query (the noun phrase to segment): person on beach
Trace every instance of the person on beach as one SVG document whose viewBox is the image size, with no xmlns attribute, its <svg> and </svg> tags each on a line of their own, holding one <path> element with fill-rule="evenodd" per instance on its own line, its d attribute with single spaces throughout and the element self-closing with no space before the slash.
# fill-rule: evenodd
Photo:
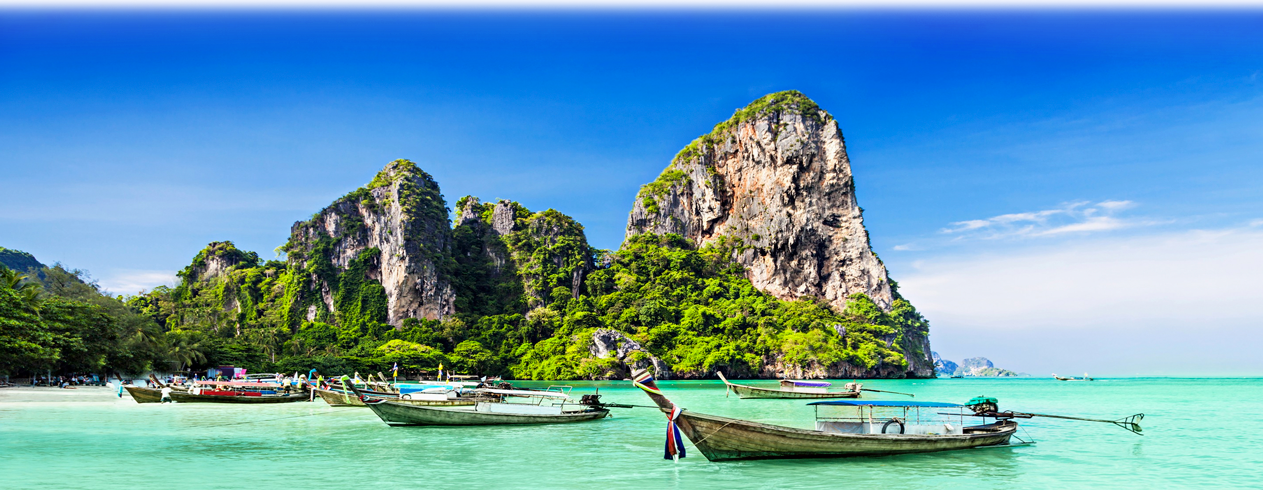
<svg viewBox="0 0 1263 490">
<path fill-rule="evenodd" d="M 160 403 L 171 403 L 172 401 L 171 397 L 170 397 L 172 390 L 169 386 L 164 386 L 161 391 L 161 396 Z"/>
</svg>

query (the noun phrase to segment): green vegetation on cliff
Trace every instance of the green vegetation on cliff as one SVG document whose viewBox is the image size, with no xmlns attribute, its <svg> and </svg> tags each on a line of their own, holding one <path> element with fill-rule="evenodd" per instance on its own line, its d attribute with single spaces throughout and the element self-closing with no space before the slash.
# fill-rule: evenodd
<svg viewBox="0 0 1263 490">
<path fill-rule="evenodd" d="M 796 114 L 819 123 L 823 121 L 819 106 L 812 100 L 797 90 L 790 90 L 765 95 L 744 107 L 735 111 L 732 117 L 715 125 L 710 133 L 700 136 L 682 149 L 673 160 L 673 164 L 697 158 L 703 155 L 708 147 L 713 148 L 728 140 L 731 131 L 743 122 L 770 114 Z"/>
<path fill-rule="evenodd" d="M 177 274 L 181 283 L 125 298 L 104 297 L 91 284 L 66 280 L 77 275 L 55 268 L 38 294 L 20 291 L 21 280 L 0 292 L 0 352 L 5 370 L 55 368 L 63 371 L 200 369 L 229 363 L 255 372 L 320 370 L 326 374 L 385 371 L 397 363 L 406 375 L 443 366 L 459 371 L 535 379 L 605 378 L 625 375 L 627 364 L 659 360 L 679 377 L 703 377 L 719 369 L 736 376 L 764 376 L 797 368 L 835 374 L 904 376 L 909 365 L 904 353 L 919 355 L 929 325 L 908 302 L 899 297 L 887 312 L 862 295 L 853 296 L 841 312 L 811 297 L 785 302 L 755 288 L 732 257 L 749 246 L 731 238 L 700 246 L 676 235 L 637 234 L 614 252 L 589 247 L 581 224 L 554 209 L 534 212 L 515 202 L 481 203 L 471 196 L 458 200 L 454 226 L 434 179 L 406 159 L 392 162 L 370 182 L 293 227 L 284 260 L 265 261 L 227 241 L 211 243 Z M 795 92 L 770 95 L 734 115 L 735 122 L 770 111 L 817 111 Z M 594 356 L 594 332 L 613 329 L 644 347 L 622 359 Z M 391 313 L 408 287 L 423 300 L 452 306 L 436 316 Z M 682 171 L 669 171 L 642 191 L 641 199 L 660 198 L 673 183 L 688 178 Z M 391 273 L 408 280 L 383 285 L 387 260 L 395 260 Z"/>
<path fill-rule="evenodd" d="M 911 324 L 923 331 L 928 325 L 904 300 L 890 313 L 885 313 L 865 297 L 857 295 L 846 312 L 836 313 L 811 298 L 783 302 L 755 289 L 730 258 L 735 242 L 699 247 L 677 236 L 645 234 L 631 237 L 619 252 L 611 255 L 612 265 L 594 272 L 587 280 L 587 294 L 548 306 L 547 311 L 533 311 L 528 319 L 537 330 L 552 332 L 548 339 L 519 347 L 521 361 L 512 369 L 515 376 L 535 378 L 611 376 L 610 367 L 590 357 L 591 333 L 598 328 L 611 328 L 624 332 L 670 366 L 677 375 L 704 376 L 719 368 L 735 375 L 755 375 L 769 362 L 779 362 L 786 367 L 828 366 L 842 361 L 870 370 L 884 363 L 900 375 L 907 362 L 899 351 L 887 347 L 887 341 L 900 342 L 900 326 Z"/>
</svg>

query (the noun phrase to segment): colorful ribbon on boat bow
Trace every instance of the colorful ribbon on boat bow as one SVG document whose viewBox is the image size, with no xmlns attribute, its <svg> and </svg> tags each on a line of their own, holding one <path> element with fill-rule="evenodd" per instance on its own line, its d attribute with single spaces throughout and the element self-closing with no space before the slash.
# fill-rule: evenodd
<svg viewBox="0 0 1263 490">
<path fill-rule="evenodd" d="M 667 435 L 664 453 L 664 459 L 676 461 L 680 458 L 687 457 L 680 431 L 675 421 L 683 411 L 672 402 L 672 409 L 667 415 L 668 420 Z M 646 392 L 662 395 L 661 391 L 657 388 L 654 377 L 646 371 L 633 379 L 633 384 Z"/>
<path fill-rule="evenodd" d="M 665 446 L 664 459 L 675 460 L 686 457 L 686 452 L 680 430 L 675 422 L 683 410 L 673 404 L 671 413 L 667 415 L 669 420 L 667 432 L 667 438 Z"/>
<path fill-rule="evenodd" d="M 633 384 L 638 387 L 647 392 L 662 395 L 662 393 L 656 386 L 654 377 L 647 371 L 646 371 L 633 379 Z"/>
</svg>

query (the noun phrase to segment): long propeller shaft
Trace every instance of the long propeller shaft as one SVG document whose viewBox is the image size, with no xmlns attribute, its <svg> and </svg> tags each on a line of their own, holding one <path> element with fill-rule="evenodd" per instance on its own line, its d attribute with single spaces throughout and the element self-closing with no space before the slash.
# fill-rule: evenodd
<svg viewBox="0 0 1263 490">
<path fill-rule="evenodd" d="M 1085 418 L 1045 414 L 1031 413 L 1022 413 L 1025 415 L 1071 420 L 1107 423 L 1113 424 L 1138 435 L 1141 435 L 1142 429 L 1139 423 L 1144 418 L 1144 414 L 1140 413 L 1114 420 Z"/>
</svg>

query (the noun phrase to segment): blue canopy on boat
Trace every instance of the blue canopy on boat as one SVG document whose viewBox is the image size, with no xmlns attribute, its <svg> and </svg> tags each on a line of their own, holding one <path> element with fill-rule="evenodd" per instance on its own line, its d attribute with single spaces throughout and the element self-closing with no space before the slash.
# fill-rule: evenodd
<svg viewBox="0 0 1263 490">
<path fill-rule="evenodd" d="M 794 380 L 784 380 L 781 382 L 787 382 L 791 383 L 795 386 L 804 387 L 828 387 L 833 385 L 829 382 L 814 381 Z"/>
<path fill-rule="evenodd" d="M 870 401 L 848 400 L 832 400 L 830 401 L 822 401 L 809 403 L 808 405 L 825 405 L 848 406 L 866 406 L 889 407 L 961 407 L 962 405 L 953 403 L 935 402 L 901 401 Z"/>
</svg>

